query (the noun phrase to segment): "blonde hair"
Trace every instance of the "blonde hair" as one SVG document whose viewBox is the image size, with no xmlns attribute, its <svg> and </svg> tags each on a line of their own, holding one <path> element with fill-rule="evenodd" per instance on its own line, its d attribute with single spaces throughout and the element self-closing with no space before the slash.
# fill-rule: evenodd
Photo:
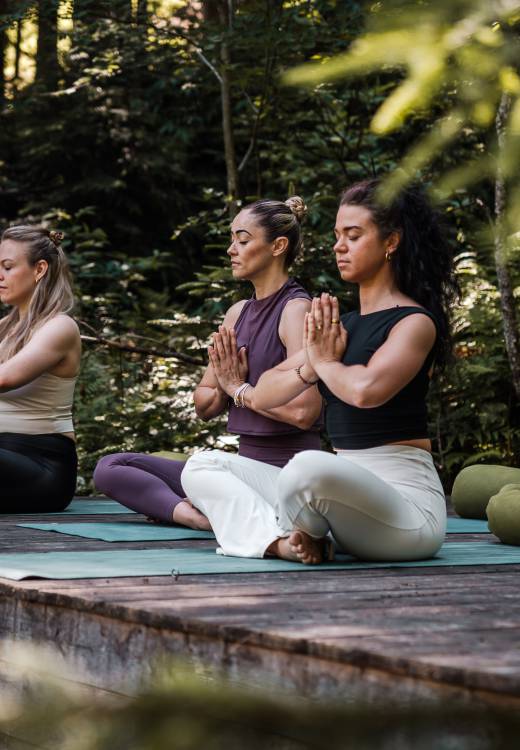
<svg viewBox="0 0 520 750">
<path fill-rule="evenodd" d="M 9 228 L 3 232 L 0 241 L 9 240 L 25 244 L 28 265 L 34 267 L 40 260 L 45 260 L 48 265 L 47 271 L 39 280 L 32 295 L 26 317 L 20 318 L 18 308 L 14 308 L 0 322 L 0 363 L 5 362 L 26 345 L 36 330 L 53 317 L 60 313 L 68 313 L 74 308 L 74 300 L 71 277 L 67 259 L 60 245 L 63 236 L 62 232 L 50 231 L 42 226 L 18 225 Z"/>
<path fill-rule="evenodd" d="M 288 246 L 284 262 L 285 268 L 289 267 L 303 248 L 301 225 L 307 213 L 307 206 L 300 196 L 291 196 L 285 202 L 267 199 L 262 199 L 245 206 L 245 210 L 251 211 L 255 215 L 257 222 L 264 230 L 267 242 L 271 242 L 280 235 L 288 238 Z"/>
</svg>

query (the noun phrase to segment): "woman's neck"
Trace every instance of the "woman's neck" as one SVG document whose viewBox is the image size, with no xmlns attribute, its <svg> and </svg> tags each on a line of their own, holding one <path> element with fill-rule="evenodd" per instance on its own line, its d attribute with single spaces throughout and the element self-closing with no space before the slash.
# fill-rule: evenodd
<svg viewBox="0 0 520 750">
<path fill-rule="evenodd" d="M 251 280 L 254 286 L 256 299 L 259 300 L 267 297 L 277 292 L 287 281 L 289 277 L 287 271 L 276 269 L 273 271 L 269 270 L 263 274 L 260 278 L 256 278 Z"/>
<path fill-rule="evenodd" d="M 383 280 L 374 280 L 360 283 L 359 290 L 360 314 L 368 314 L 396 306 L 405 304 L 407 300 L 392 280 L 385 279 Z"/>
<path fill-rule="evenodd" d="M 28 302 L 26 305 L 21 305 L 17 306 L 19 320 L 22 320 L 27 317 L 29 306 Z"/>
</svg>

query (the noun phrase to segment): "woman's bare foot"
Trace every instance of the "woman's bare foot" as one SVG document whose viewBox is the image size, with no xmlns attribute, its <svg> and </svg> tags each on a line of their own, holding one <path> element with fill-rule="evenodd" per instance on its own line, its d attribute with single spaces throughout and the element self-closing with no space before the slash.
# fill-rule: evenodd
<svg viewBox="0 0 520 750">
<path fill-rule="evenodd" d="M 173 521 L 178 524 L 197 530 L 210 531 L 212 530 L 208 518 L 195 508 L 189 500 L 185 499 L 177 504 L 173 511 Z"/>
<path fill-rule="evenodd" d="M 323 540 L 313 538 L 304 532 L 299 530 L 294 530 L 288 538 L 279 538 L 268 547 L 267 552 L 276 556 L 290 561 L 301 562 L 305 564 L 320 564 L 323 560 Z"/>
</svg>

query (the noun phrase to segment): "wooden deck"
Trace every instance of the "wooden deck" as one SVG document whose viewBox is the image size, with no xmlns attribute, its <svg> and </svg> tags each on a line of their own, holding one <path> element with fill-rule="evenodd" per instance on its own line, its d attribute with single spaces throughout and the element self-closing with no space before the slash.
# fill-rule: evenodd
<svg viewBox="0 0 520 750">
<path fill-rule="evenodd" d="M 53 644 L 80 670 L 83 680 L 98 688 L 133 692 L 167 653 L 178 656 L 207 677 L 222 672 L 236 682 L 252 685 L 267 684 L 274 690 L 290 689 L 311 699 L 368 700 L 391 697 L 399 703 L 417 700 L 432 702 L 451 700 L 520 707 L 520 565 L 464 567 L 297 573 L 247 574 L 56 581 L 34 580 L 15 582 L 0 578 L 0 639 L 28 639 Z M 114 544 L 16 527 L 21 517 L 0 516 L 0 544 L 2 552 L 111 549 Z M 124 543 L 124 548 L 215 546 L 203 541 L 167 542 Z M 96 516 L 96 520 L 131 523 L 141 516 Z M 456 535 L 456 541 L 482 541 L 492 535 Z M 43 520 L 41 516 L 24 516 L 23 522 Z M 88 516 L 74 516 L 74 521 L 95 520 Z"/>
</svg>

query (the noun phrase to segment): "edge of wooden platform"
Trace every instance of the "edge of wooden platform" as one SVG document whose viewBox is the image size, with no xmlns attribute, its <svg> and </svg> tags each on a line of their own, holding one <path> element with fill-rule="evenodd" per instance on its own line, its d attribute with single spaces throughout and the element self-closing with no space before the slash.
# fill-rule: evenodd
<svg viewBox="0 0 520 750">
<path fill-rule="evenodd" d="M 357 647 L 340 647 L 332 644 L 253 630 L 243 626 L 236 626 L 198 620 L 131 606 L 116 604 L 103 600 L 93 600 L 61 592 L 43 590 L 37 587 L 37 581 L 12 582 L 0 578 L 0 600 L 4 601 L 3 609 L 11 607 L 13 624 L 19 619 L 15 611 L 18 605 L 22 605 L 25 634 L 13 632 L 12 637 L 19 635 L 38 638 L 38 624 L 49 618 L 62 622 L 61 628 L 62 636 L 67 630 L 65 620 L 74 620 L 74 612 L 82 618 L 102 619 L 114 625 L 118 623 L 160 633 L 162 637 L 179 636 L 193 648 L 194 642 L 218 644 L 219 654 L 233 647 L 235 659 L 241 651 L 246 659 L 262 658 L 261 652 L 270 653 L 266 658 L 272 662 L 273 657 L 287 668 L 288 658 L 300 657 L 310 662 L 316 661 L 328 663 L 324 670 L 343 667 L 365 676 L 371 672 L 373 679 L 382 678 L 384 682 L 399 680 L 417 681 L 432 689 L 453 691 L 477 697 L 486 702 L 496 702 L 520 705 L 520 673 L 503 674 L 436 664 L 422 659 L 376 653 Z M 143 585 L 161 580 L 154 578 L 119 579 Z M 182 650 L 176 654 L 182 656 Z"/>
</svg>

